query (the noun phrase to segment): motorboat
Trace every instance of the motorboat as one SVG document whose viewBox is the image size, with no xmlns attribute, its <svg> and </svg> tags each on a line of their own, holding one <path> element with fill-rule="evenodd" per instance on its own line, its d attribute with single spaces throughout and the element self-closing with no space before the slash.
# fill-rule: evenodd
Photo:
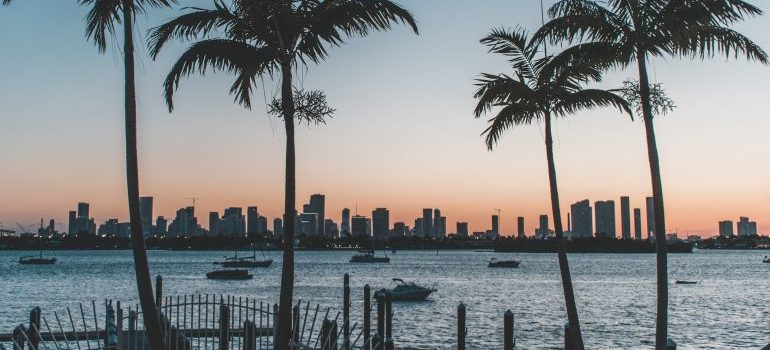
<svg viewBox="0 0 770 350">
<path fill-rule="evenodd" d="M 683 284 L 687 285 L 696 284 L 699 282 L 697 281 L 692 281 L 682 280 L 678 280 L 674 283 L 679 284 Z"/>
<path fill-rule="evenodd" d="M 56 263 L 57 259 L 56 257 L 48 258 L 43 258 L 41 251 L 38 257 L 32 256 L 24 256 L 19 258 L 19 264 L 26 265 L 51 265 Z"/>
<path fill-rule="evenodd" d="M 392 279 L 396 286 L 396 287 L 390 290 L 391 297 L 393 301 L 423 301 L 433 292 L 438 291 L 433 287 L 429 288 L 417 285 L 412 282 L 406 282 L 399 278 L 394 278 Z"/>
<path fill-rule="evenodd" d="M 247 271 L 249 270 L 241 269 L 228 269 L 224 270 L 217 270 L 207 273 L 206 275 L 208 279 L 227 280 L 245 280 L 250 279 L 254 276 Z"/>
<path fill-rule="evenodd" d="M 488 264 L 488 267 L 510 268 L 516 268 L 520 265 L 520 261 L 511 259 L 512 260 L 502 260 L 495 258 L 491 258 Z"/>
<path fill-rule="evenodd" d="M 389 263 L 390 261 L 389 256 L 379 257 L 375 256 L 374 250 L 362 250 L 364 251 L 359 251 L 356 255 L 352 256 L 350 260 L 351 263 Z"/>
<path fill-rule="evenodd" d="M 765 256 L 763 260 L 763 263 L 770 263 L 770 257 L 766 256 Z"/>
</svg>

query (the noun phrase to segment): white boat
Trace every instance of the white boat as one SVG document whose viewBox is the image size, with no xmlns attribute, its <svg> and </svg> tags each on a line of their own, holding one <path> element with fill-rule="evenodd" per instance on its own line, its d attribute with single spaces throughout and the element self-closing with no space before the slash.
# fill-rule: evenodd
<svg viewBox="0 0 770 350">
<path fill-rule="evenodd" d="M 379 257 L 375 256 L 374 250 L 366 250 L 362 251 L 359 251 L 359 253 L 351 257 L 350 262 L 353 263 L 389 263 L 390 261 L 389 256 Z"/>
<path fill-rule="evenodd" d="M 397 278 L 393 278 L 393 282 L 396 283 L 396 287 L 390 290 L 392 301 L 421 301 L 426 299 L 429 295 L 438 290 L 433 287 L 430 288 L 419 286 L 412 282 L 405 282 L 404 280 Z"/>
</svg>

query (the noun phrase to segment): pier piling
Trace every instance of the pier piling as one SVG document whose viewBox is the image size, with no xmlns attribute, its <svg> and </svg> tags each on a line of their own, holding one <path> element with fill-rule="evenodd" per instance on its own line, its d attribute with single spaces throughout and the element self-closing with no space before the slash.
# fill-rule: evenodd
<svg viewBox="0 0 770 350">
<path fill-rule="evenodd" d="M 466 344 L 466 336 L 467 332 L 466 323 L 466 307 L 462 302 L 458 305 L 457 312 L 457 321 L 457 350 L 465 350 Z"/>
<path fill-rule="evenodd" d="M 219 338 L 219 350 L 228 350 L 229 346 L 229 338 L 230 316 L 230 312 L 229 308 L 226 304 L 222 303 L 220 306 L 220 316 L 219 325 L 220 329 Z"/>
<path fill-rule="evenodd" d="M 371 302 L 370 287 L 367 283 L 364 287 L 364 321 L 363 328 L 364 344 L 364 350 L 371 350 Z"/>
<path fill-rule="evenodd" d="M 349 274 L 345 272 L 344 276 L 343 301 L 343 350 L 350 350 L 350 285 L 349 287 L 350 279 Z"/>
<path fill-rule="evenodd" d="M 40 307 L 34 307 L 30 312 L 30 319 L 28 332 L 28 336 L 30 344 L 30 350 L 37 350 L 40 340 L 40 335 L 39 333 L 41 321 L 41 311 Z"/>
<path fill-rule="evenodd" d="M 514 346 L 514 336 L 513 313 L 511 310 L 507 310 L 504 314 L 504 350 L 513 350 Z"/>
<path fill-rule="evenodd" d="M 160 308 L 162 304 L 162 285 L 163 287 L 162 280 L 162 276 L 157 274 L 156 279 L 156 296 L 155 294 L 156 300 L 156 305 L 160 310 Z"/>
</svg>

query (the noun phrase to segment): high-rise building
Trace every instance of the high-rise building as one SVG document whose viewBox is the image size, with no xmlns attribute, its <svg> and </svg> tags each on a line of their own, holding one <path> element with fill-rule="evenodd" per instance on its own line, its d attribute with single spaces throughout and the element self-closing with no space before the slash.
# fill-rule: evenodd
<svg viewBox="0 0 770 350">
<path fill-rule="evenodd" d="M 589 238 L 593 236 L 593 230 L 592 209 L 588 199 L 571 204 L 571 230 L 573 238 Z"/>
<path fill-rule="evenodd" d="M 407 227 L 404 222 L 395 222 L 393 226 L 393 233 L 392 231 L 393 236 L 398 237 L 405 237 L 407 234 Z"/>
<path fill-rule="evenodd" d="M 634 229 L 635 239 L 640 240 L 642 239 L 642 226 L 641 213 L 641 209 L 639 208 L 634 208 Z"/>
<path fill-rule="evenodd" d="M 189 237 L 196 236 L 200 233 L 200 228 L 197 222 L 194 211 L 194 207 L 188 207 L 177 210 L 175 218 L 168 226 L 168 230 L 169 236 L 176 237 L 182 236 Z"/>
<path fill-rule="evenodd" d="M 430 208 L 423 208 L 422 235 L 425 237 L 435 237 L 433 226 L 433 210 Z"/>
<path fill-rule="evenodd" d="M 499 215 L 492 215 L 491 219 L 492 229 L 491 229 L 493 237 L 495 238 L 499 237 L 500 232 L 499 229 Z"/>
<path fill-rule="evenodd" d="M 526 238 L 524 217 L 519 216 L 517 219 L 517 234 L 518 238 Z"/>
<path fill-rule="evenodd" d="M 371 229 L 367 227 L 369 222 L 368 218 L 366 216 L 354 215 L 351 219 L 351 227 L 352 231 L 351 233 L 353 237 L 361 236 L 366 236 L 370 230 Z"/>
<path fill-rule="evenodd" d="M 69 211 L 68 220 L 68 230 L 67 234 L 70 235 L 77 235 L 77 215 L 76 211 Z"/>
<path fill-rule="evenodd" d="M 548 237 L 550 233 L 549 223 L 548 216 L 546 215 L 540 215 L 539 218 L 539 222 L 540 226 L 539 227 L 536 231 L 536 238 L 540 239 L 544 239 Z"/>
<path fill-rule="evenodd" d="M 423 227 L 423 218 L 416 218 L 414 224 L 413 230 L 413 234 L 411 235 L 418 237 L 425 237 L 423 233 L 424 228 Z"/>
<path fill-rule="evenodd" d="M 300 220 L 301 234 L 305 236 L 320 236 L 321 232 L 319 229 L 320 224 L 318 223 L 319 219 L 319 214 L 314 212 L 304 213 L 300 214 Z"/>
<path fill-rule="evenodd" d="M 140 214 L 142 229 L 144 236 L 148 237 L 152 235 L 153 227 L 152 229 L 153 219 L 153 197 L 149 196 L 144 197 L 140 197 L 139 205 L 140 209 Z"/>
<path fill-rule="evenodd" d="M 325 195 L 319 194 L 314 194 L 310 196 L 309 203 L 303 206 L 303 213 L 313 213 L 317 214 L 317 221 L 316 223 L 318 226 L 316 230 L 320 236 L 326 236 L 324 224 L 325 220 Z"/>
<path fill-rule="evenodd" d="M 336 223 L 331 219 L 325 219 L 324 226 L 325 226 L 325 230 L 327 237 L 335 238 L 339 238 L 339 229 L 337 223 Z"/>
<path fill-rule="evenodd" d="M 156 220 L 155 227 L 155 234 L 160 237 L 165 237 L 167 234 L 167 220 L 162 216 L 158 216 Z"/>
<path fill-rule="evenodd" d="M 83 202 L 79 202 L 77 206 L 78 216 L 79 217 L 83 217 L 88 218 L 90 217 L 89 208 L 90 207 L 89 203 Z"/>
<path fill-rule="evenodd" d="M 441 213 L 440 211 L 438 208 L 434 209 L 433 218 L 433 230 L 432 235 L 434 238 L 438 238 L 442 235 L 440 234 L 441 230 Z"/>
<path fill-rule="evenodd" d="M 719 233 L 720 237 L 729 238 L 733 237 L 734 235 L 733 227 L 733 222 L 729 220 L 719 221 Z"/>
<path fill-rule="evenodd" d="M 446 219 L 448 219 L 444 216 L 441 216 L 440 219 L 440 230 L 437 232 L 438 238 L 443 239 L 445 239 L 447 235 L 446 228 Z"/>
<path fill-rule="evenodd" d="M 469 236 L 468 227 L 468 223 L 466 222 L 457 222 L 456 225 L 456 233 L 457 237 L 463 239 L 467 239 Z"/>
<path fill-rule="evenodd" d="M 77 216 L 73 218 L 73 212 L 69 212 L 70 225 L 73 226 L 68 234 L 75 236 L 88 235 L 96 235 L 96 226 L 93 218 L 90 217 L 89 208 L 89 204 L 85 202 L 80 202 L 77 206 Z"/>
<path fill-rule="evenodd" d="M 654 197 L 646 197 L 647 225 L 647 238 L 649 239 L 655 235 L 654 231 L 655 225 L 654 202 Z"/>
<path fill-rule="evenodd" d="M 266 237 L 266 236 L 268 232 L 268 220 L 265 216 L 259 215 L 258 215 L 256 219 L 256 234 L 262 237 Z"/>
<path fill-rule="evenodd" d="M 373 233 L 374 239 L 385 239 L 387 238 L 390 225 L 389 218 L 389 213 L 388 209 L 384 208 L 376 208 L 372 213 Z"/>
<path fill-rule="evenodd" d="M 273 221 L 273 233 L 274 237 L 281 237 L 283 233 L 283 222 L 281 218 L 275 218 Z"/>
<path fill-rule="evenodd" d="M 258 207 L 256 206 L 248 206 L 247 209 L 246 219 L 247 225 L 246 234 L 252 235 L 258 233 L 259 218 Z"/>
<path fill-rule="evenodd" d="M 752 236 L 757 235 L 757 225 L 755 221 L 750 221 L 748 217 L 744 217 L 742 216 L 737 224 L 738 236 Z"/>
<path fill-rule="evenodd" d="M 221 219 L 220 226 L 220 230 L 222 235 L 235 237 L 239 237 L 244 235 L 246 231 L 246 222 L 245 217 L 242 212 L 242 207 L 231 207 L 225 209 Z"/>
<path fill-rule="evenodd" d="M 749 224 L 749 234 L 753 236 L 755 236 L 758 234 L 757 229 L 757 224 L 755 221 L 751 221 Z"/>
<path fill-rule="evenodd" d="M 217 236 L 221 234 L 220 225 L 220 220 L 219 213 L 215 211 L 213 211 L 209 213 L 209 234 L 212 236 Z"/>
<path fill-rule="evenodd" d="M 340 229 L 340 235 L 344 237 L 349 235 L 351 234 L 350 221 L 350 209 L 346 208 L 345 207 L 342 211 L 342 215 Z"/>
<path fill-rule="evenodd" d="M 596 237 L 616 238 L 615 213 L 615 203 L 611 200 L 606 201 L 599 201 L 595 202 Z"/>
<path fill-rule="evenodd" d="M 631 226 L 630 219 L 631 221 L 630 212 L 630 198 L 627 196 L 623 196 L 620 198 L 621 202 L 621 235 L 622 239 L 631 239 Z"/>
</svg>

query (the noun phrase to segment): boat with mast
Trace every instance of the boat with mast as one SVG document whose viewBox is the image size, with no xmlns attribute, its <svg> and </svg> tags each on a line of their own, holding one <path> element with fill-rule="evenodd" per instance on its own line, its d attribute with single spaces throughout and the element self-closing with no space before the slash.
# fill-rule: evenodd
<svg viewBox="0 0 770 350">
<path fill-rule="evenodd" d="M 19 264 L 26 265 L 51 265 L 56 263 L 57 259 L 56 257 L 48 258 L 44 258 L 42 255 L 42 250 L 37 257 L 33 256 L 23 256 L 19 258 Z"/>
<path fill-rule="evenodd" d="M 252 256 L 243 257 L 239 257 L 236 250 L 233 257 L 226 257 L 224 261 L 216 262 L 213 264 L 220 265 L 227 268 L 249 268 L 264 267 L 268 267 L 272 264 L 273 260 L 271 259 L 265 259 L 264 252 L 262 250 L 263 259 L 261 260 L 257 259 L 256 255 L 256 251 L 254 248 Z"/>
</svg>

